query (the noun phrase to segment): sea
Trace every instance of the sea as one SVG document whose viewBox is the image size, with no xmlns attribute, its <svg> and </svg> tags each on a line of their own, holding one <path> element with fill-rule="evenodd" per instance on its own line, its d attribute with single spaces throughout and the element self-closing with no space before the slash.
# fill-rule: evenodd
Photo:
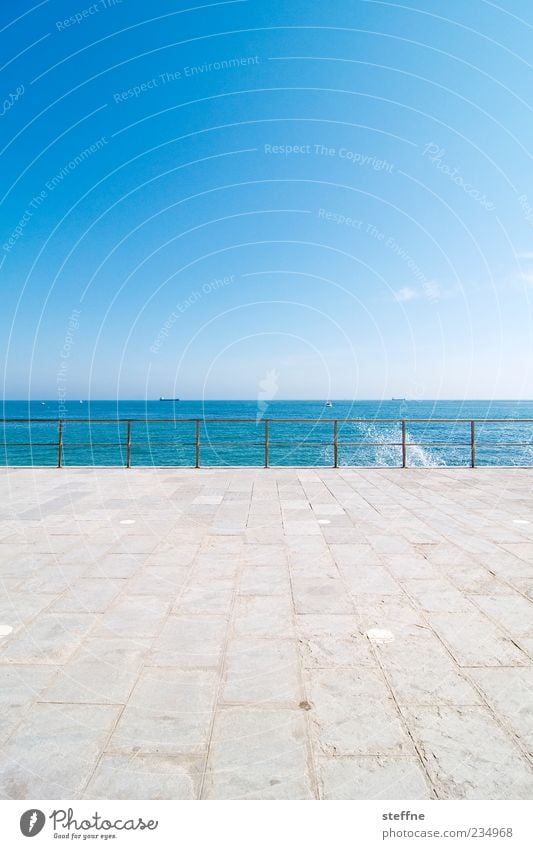
<svg viewBox="0 0 533 849">
<path fill-rule="evenodd" d="M 58 401 L 42 400 L 2 402 L 1 466 L 58 466 L 59 455 L 64 466 L 120 466 L 129 463 L 133 466 L 195 466 L 197 458 L 201 466 L 298 466 L 330 466 L 365 467 L 398 467 L 405 461 L 409 467 L 471 466 L 473 454 L 477 466 L 533 466 L 533 401 L 443 401 L 394 399 L 385 401 L 330 400 L 283 401 L 94 400 Z M 402 421 L 405 421 L 405 452 L 402 447 Z M 473 419 L 475 451 L 471 445 Z M 131 423 L 128 451 L 128 419 Z M 61 451 L 58 445 L 61 428 Z"/>
</svg>

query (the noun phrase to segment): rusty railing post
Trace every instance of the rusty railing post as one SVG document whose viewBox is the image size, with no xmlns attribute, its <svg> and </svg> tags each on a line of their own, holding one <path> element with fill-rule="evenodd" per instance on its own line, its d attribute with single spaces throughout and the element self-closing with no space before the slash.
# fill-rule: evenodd
<svg viewBox="0 0 533 849">
<path fill-rule="evenodd" d="M 59 420 L 58 427 L 58 468 L 62 468 L 63 452 L 63 420 Z"/>
<path fill-rule="evenodd" d="M 196 418 L 195 425 L 195 467 L 198 468 L 200 467 L 200 420 Z"/>
<path fill-rule="evenodd" d="M 127 468 L 131 468 L 131 421 L 129 418 L 127 421 Z"/>
</svg>

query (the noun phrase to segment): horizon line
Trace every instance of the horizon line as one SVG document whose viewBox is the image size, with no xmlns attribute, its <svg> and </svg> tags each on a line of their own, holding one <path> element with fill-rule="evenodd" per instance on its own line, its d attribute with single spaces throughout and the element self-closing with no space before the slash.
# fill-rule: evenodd
<svg viewBox="0 0 533 849">
<path fill-rule="evenodd" d="M 265 403 L 257 398 L 186 398 L 174 399 L 170 397 L 156 398 L 88 398 L 65 400 L 52 399 L 38 396 L 33 398 L 3 398 L 1 403 L 47 403 L 60 405 L 81 403 L 127 403 L 131 402 L 140 403 L 251 403 Z M 289 398 L 278 398 L 269 400 L 267 404 L 286 403 L 326 403 L 327 401 L 341 403 L 380 403 L 401 402 L 420 403 L 437 402 L 442 403 L 446 402 L 463 403 L 474 401 L 484 401 L 489 403 L 504 402 L 533 402 L 533 398 L 487 398 L 483 397 L 457 398 L 402 398 L 398 397 L 382 398 L 361 398 L 355 399 L 330 397 L 326 399 L 322 397 L 301 399 Z"/>
</svg>

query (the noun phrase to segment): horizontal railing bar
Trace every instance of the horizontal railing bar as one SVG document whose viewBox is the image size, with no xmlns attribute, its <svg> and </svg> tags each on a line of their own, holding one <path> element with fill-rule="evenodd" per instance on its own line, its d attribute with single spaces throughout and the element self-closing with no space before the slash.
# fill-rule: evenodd
<svg viewBox="0 0 533 849">
<path fill-rule="evenodd" d="M 195 442 L 164 443 L 166 442 L 148 442 L 137 443 L 131 442 L 130 447 L 167 447 L 194 446 Z M 88 443 L 74 443 L 64 442 L 63 444 L 65 448 L 82 447 L 92 447 L 90 446 L 100 447 L 104 446 L 111 447 L 120 447 L 127 448 L 128 444 L 127 442 L 113 443 L 98 443 L 94 442 Z M 15 443 L 4 443 L 8 445 Z"/>
<path fill-rule="evenodd" d="M 282 442 L 269 440 L 269 445 L 276 447 L 334 447 L 334 442 Z M 338 447 L 402 447 L 402 442 L 348 442 L 338 441 Z M 405 447 L 471 447 L 471 442 L 407 442 Z M 130 442 L 131 447 L 194 447 L 196 442 Z M 264 447 L 264 442 L 253 442 L 242 441 L 238 442 L 207 442 L 202 445 L 203 449 L 213 447 Z M 63 442 L 64 448 L 92 447 L 106 447 L 127 448 L 127 442 L 115 443 L 92 442 L 88 443 L 75 443 Z M 482 442 L 476 441 L 476 447 L 533 447 L 533 442 Z M 57 442 L 45 443 L 33 442 L 25 443 L 3 443 L 3 447 L 7 448 L 22 447 L 40 447 L 57 448 Z"/>
<path fill-rule="evenodd" d="M 269 445 L 277 447 L 299 447 L 303 448 L 308 447 L 332 447 L 336 444 L 333 442 L 291 442 L 269 441 Z M 375 443 L 371 442 L 344 442 L 338 441 L 338 447 L 387 447 L 391 446 L 400 448 L 402 443 L 388 443 L 379 442 Z"/>
<path fill-rule="evenodd" d="M 195 418 L 173 418 L 169 419 L 157 418 L 82 419 L 34 418 L 0 418 L 0 423 L 16 423 L 57 424 L 60 420 L 65 424 L 107 424 L 126 423 L 130 420 L 132 424 L 145 423 L 155 424 L 162 423 L 173 423 L 178 424 L 199 422 L 212 424 L 221 423 L 253 423 L 260 427 L 264 420 L 257 422 L 255 418 L 210 418 L 199 417 Z M 509 418 L 492 419 L 450 418 L 412 418 L 406 419 L 384 418 L 338 418 L 339 425 L 346 423 L 400 423 L 405 420 L 407 424 L 418 424 L 422 423 L 435 424 L 446 423 L 469 424 L 472 420 L 480 424 L 498 423 L 519 424 L 533 424 L 533 419 Z M 333 424 L 334 418 L 269 418 L 270 424 L 283 423 L 302 423 Z"/>
<path fill-rule="evenodd" d="M 500 447 L 529 447 L 533 448 L 533 442 L 478 442 L 476 439 L 476 447 L 487 447 L 491 446 Z"/>
<path fill-rule="evenodd" d="M 442 442 L 438 441 L 424 442 L 415 442 L 409 441 L 405 443 L 407 448 L 412 447 L 466 447 L 471 448 L 471 442 Z M 481 444 L 476 442 L 476 446 L 477 445 Z"/>
<path fill-rule="evenodd" d="M 317 464 L 327 466 L 331 450 L 335 469 L 339 466 L 339 449 L 358 451 L 370 448 L 402 449 L 401 468 L 409 467 L 409 448 L 424 448 L 470 450 L 470 467 L 476 467 L 476 450 L 519 449 L 533 449 L 532 429 L 533 419 L 509 418 L 480 419 L 458 418 L 317 418 L 179 418 L 171 418 L 66 418 L 2 418 L 0 424 L 4 425 L 4 461 L 9 465 L 10 458 L 23 457 L 27 451 L 32 461 L 39 448 L 57 453 L 57 467 L 62 468 L 64 452 L 71 456 L 81 449 L 91 450 L 90 464 L 102 464 L 96 452 L 112 449 L 120 455 L 120 462 L 112 463 L 130 468 L 132 464 L 131 449 L 136 451 L 138 464 L 142 466 L 148 453 L 155 460 L 158 450 L 165 449 L 168 462 L 163 465 L 188 466 L 180 452 L 195 449 L 195 468 L 201 466 L 201 452 L 209 451 L 221 460 L 226 450 L 246 452 L 264 451 L 264 466 L 269 466 L 269 450 L 282 449 L 296 457 L 305 450 L 322 452 Z M 41 432 L 35 426 L 58 428 L 56 441 L 32 441 L 33 432 L 38 438 Z M 368 426 L 388 426 L 389 431 L 382 435 L 392 437 L 391 441 L 366 441 L 372 433 Z M 22 434 L 21 427 L 25 427 L 27 443 L 7 440 L 10 425 L 15 425 L 15 439 Z M 73 439 L 87 433 L 88 443 L 65 440 L 66 425 L 72 425 L 70 432 Z M 108 434 L 119 441 L 91 441 L 101 424 L 109 429 L 98 434 L 105 439 Z M 194 426 L 194 443 L 190 432 L 178 431 L 180 425 Z M 240 453 L 223 466 L 239 465 Z M 359 467 L 355 453 L 347 466 Z M 137 426 L 137 441 L 132 441 L 132 426 Z M 500 433 L 489 430 L 492 424 L 500 426 Z M 151 425 L 164 425 L 165 431 L 152 429 Z M 271 439 L 276 432 L 271 429 L 279 425 L 278 439 Z M 518 425 L 527 428 L 517 433 L 511 429 Z M 476 425 L 489 427 L 488 431 L 476 431 Z M 464 428 L 468 428 L 470 439 L 465 441 Z M 463 467 L 462 463 L 451 462 L 451 466 Z M 249 426 L 247 431 L 244 427 L 233 429 L 234 425 Z M 488 441 L 479 436 L 497 437 Z M 255 467 L 255 463 L 245 462 L 247 466 Z M 157 433 L 163 439 L 152 439 Z M 506 441 L 498 441 L 499 434 Z"/>
</svg>

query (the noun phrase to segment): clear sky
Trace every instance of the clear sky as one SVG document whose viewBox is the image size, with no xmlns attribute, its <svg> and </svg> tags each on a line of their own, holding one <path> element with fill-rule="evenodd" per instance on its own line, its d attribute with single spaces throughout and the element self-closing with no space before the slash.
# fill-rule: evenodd
<svg viewBox="0 0 533 849">
<path fill-rule="evenodd" d="M 533 398 L 532 316 L 533 272 L 533 8 L 530 0 L 408 0 L 404 3 L 363 0 L 237 0 L 233 2 L 109 0 L 4 0 L 0 10 L 1 78 L 1 340 L 3 391 L 5 398 L 56 398 L 61 384 L 70 398 L 253 398 L 274 380 L 279 398 Z"/>
</svg>

